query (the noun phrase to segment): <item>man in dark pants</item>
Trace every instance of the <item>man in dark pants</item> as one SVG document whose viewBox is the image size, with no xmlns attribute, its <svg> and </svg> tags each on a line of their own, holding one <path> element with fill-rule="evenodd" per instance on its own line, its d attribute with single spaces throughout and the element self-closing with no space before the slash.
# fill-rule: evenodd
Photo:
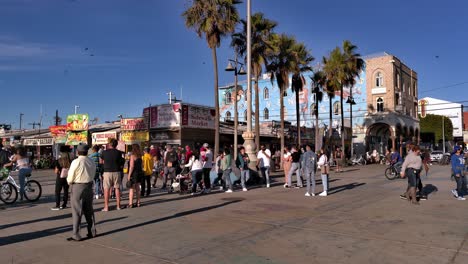
<svg viewBox="0 0 468 264">
<path fill-rule="evenodd" d="M 79 145 L 77 151 L 79 156 L 71 163 L 67 179 L 68 184 L 71 186 L 71 202 L 73 225 L 73 236 L 66 239 L 69 241 L 81 241 L 80 230 L 82 216 L 84 215 L 86 219 L 88 232 L 86 237 L 91 238 L 96 236 L 95 220 L 93 206 L 93 182 L 96 170 L 96 166 L 93 160 L 87 157 L 89 147 L 86 145 Z"/>
</svg>

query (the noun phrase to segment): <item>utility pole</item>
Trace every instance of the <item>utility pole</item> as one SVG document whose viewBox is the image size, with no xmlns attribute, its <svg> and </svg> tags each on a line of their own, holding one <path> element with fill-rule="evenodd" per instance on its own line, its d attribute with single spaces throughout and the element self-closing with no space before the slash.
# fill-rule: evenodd
<svg viewBox="0 0 468 264">
<path fill-rule="evenodd" d="M 20 121 L 19 128 L 20 132 L 22 129 L 22 118 L 24 114 L 22 113 L 20 113 Z"/>
<path fill-rule="evenodd" d="M 55 125 L 58 126 L 59 124 L 58 110 L 56 110 L 55 119 Z"/>
</svg>

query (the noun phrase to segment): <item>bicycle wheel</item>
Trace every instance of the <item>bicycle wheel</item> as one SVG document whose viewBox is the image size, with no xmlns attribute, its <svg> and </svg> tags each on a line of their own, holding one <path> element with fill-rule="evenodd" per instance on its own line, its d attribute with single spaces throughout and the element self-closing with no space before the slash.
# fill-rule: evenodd
<svg viewBox="0 0 468 264">
<path fill-rule="evenodd" d="M 10 204 L 14 203 L 17 199 L 18 195 L 18 191 L 17 190 L 11 183 L 7 182 L 5 183 L 3 183 L 0 187 L 0 200 L 4 202 L 6 204 Z"/>
<path fill-rule="evenodd" d="M 26 183 L 25 188 L 25 192 L 24 194 L 26 199 L 31 202 L 36 201 L 39 199 L 42 193 L 42 189 L 40 183 L 34 180 L 30 180 Z"/>
<path fill-rule="evenodd" d="M 392 180 L 396 179 L 397 175 L 398 175 L 395 168 L 394 167 L 390 167 L 385 170 L 385 176 L 388 180 Z"/>
</svg>

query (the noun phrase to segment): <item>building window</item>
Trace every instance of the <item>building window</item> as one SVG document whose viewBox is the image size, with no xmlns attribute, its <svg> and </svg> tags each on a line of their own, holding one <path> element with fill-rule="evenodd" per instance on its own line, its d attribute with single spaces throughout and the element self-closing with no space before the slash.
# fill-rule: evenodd
<svg viewBox="0 0 468 264">
<path fill-rule="evenodd" d="M 269 120 L 269 112 L 268 108 L 265 108 L 264 111 L 264 120 Z"/>
<path fill-rule="evenodd" d="M 264 100 L 268 100 L 270 96 L 269 95 L 269 89 L 266 87 L 265 87 L 263 92 L 264 98 Z"/>
<path fill-rule="evenodd" d="M 406 85 L 404 81 L 402 87 L 402 92 L 405 93 L 406 87 Z"/>
<path fill-rule="evenodd" d="M 383 98 L 379 97 L 377 100 L 377 112 L 383 112 L 384 110 L 384 102 Z"/>
<path fill-rule="evenodd" d="M 225 104 L 227 105 L 232 103 L 232 99 L 231 94 L 230 92 L 226 92 L 225 95 Z"/>
<path fill-rule="evenodd" d="M 244 113 L 244 121 L 247 121 L 247 110 L 245 110 Z"/>
<path fill-rule="evenodd" d="M 333 106 L 333 114 L 335 115 L 339 115 L 340 113 L 340 102 L 338 101 L 334 103 Z"/>
<path fill-rule="evenodd" d="M 415 98 L 417 93 L 416 92 L 416 83 L 413 83 L 413 95 Z"/>
<path fill-rule="evenodd" d="M 399 90 L 400 86 L 400 75 L 397 71 L 395 79 L 395 84 L 396 88 L 398 88 Z"/>
<path fill-rule="evenodd" d="M 375 79 L 376 83 L 376 87 L 383 87 L 383 74 L 381 72 L 377 72 Z"/>
<path fill-rule="evenodd" d="M 399 105 L 400 103 L 400 94 L 399 93 L 395 93 L 395 105 Z"/>
<path fill-rule="evenodd" d="M 225 117 L 225 121 L 231 121 L 231 116 L 232 118 L 231 113 L 230 111 L 229 111 L 227 111 Z"/>
</svg>

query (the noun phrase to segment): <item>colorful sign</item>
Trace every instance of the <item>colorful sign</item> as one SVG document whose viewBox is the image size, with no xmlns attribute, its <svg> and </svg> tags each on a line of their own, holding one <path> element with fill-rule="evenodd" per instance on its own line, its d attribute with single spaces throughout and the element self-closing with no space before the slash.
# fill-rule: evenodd
<svg viewBox="0 0 468 264">
<path fill-rule="evenodd" d="M 182 125 L 186 127 L 214 129 L 215 125 L 215 118 L 214 109 L 207 108 L 203 107 L 188 105 L 182 105 Z"/>
<path fill-rule="evenodd" d="M 180 105 L 179 103 L 175 103 L 171 105 L 162 105 L 157 107 L 157 122 L 155 128 L 176 127 L 180 125 Z"/>
<path fill-rule="evenodd" d="M 121 130 L 129 131 L 142 130 L 147 130 L 148 128 L 144 118 L 125 118 L 121 119 Z"/>
<path fill-rule="evenodd" d="M 117 134 L 114 130 L 113 132 L 105 132 L 93 133 L 91 137 L 92 139 L 92 144 L 95 145 L 103 145 L 108 143 L 108 140 L 112 138 L 117 139 Z"/>
<path fill-rule="evenodd" d="M 149 141 L 149 133 L 146 131 L 127 131 L 121 133 L 121 140 L 125 142 L 125 144 L 129 145 L 130 144 L 139 143 L 147 141 Z"/>
<path fill-rule="evenodd" d="M 75 114 L 73 115 L 68 115 L 67 118 L 67 131 L 77 131 L 88 130 L 89 126 L 89 118 L 88 114 Z"/>
<path fill-rule="evenodd" d="M 420 110 L 420 114 L 421 118 L 425 118 L 427 113 L 426 105 L 428 104 L 428 101 L 424 99 L 420 100 L 419 99 L 418 105 L 419 103 Z"/>
<path fill-rule="evenodd" d="M 149 121 L 150 127 L 151 128 L 156 128 L 157 124 L 158 113 L 158 109 L 157 106 L 152 106 L 154 107 L 149 107 L 144 109 L 143 111 L 143 115 L 145 119 L 146 123 L 148 123 Z"/>
<path fill-rule="evenodd" d="M 57 126 L 50 126 L 49 129 L 56 144 L 62 144 L 66 143 L 67 139 L 67 125 L 61 125 Z"/>
<path fill-rule="evenodd" d="M 67 138 L 66 145 L 72 145 L 87 144 L 88 131 L 87 130 L 85 131 L 77 131 L 79 132 L 72 131 L 68 131 L 67 134 Z"/>
</svg>

